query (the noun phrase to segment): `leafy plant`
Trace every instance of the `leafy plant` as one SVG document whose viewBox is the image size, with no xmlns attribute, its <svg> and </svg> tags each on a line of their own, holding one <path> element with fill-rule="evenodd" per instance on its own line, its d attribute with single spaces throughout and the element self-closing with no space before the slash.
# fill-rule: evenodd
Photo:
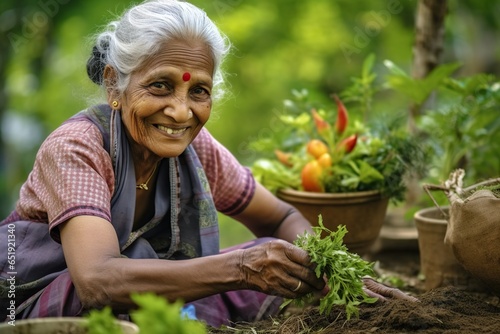
<svg viewBox="0 0 500 334">
<path fill-rule="evenodd" d="M 389 69 L 390 73 L 387 79 L 387 86 L 407 96 L 415 103 L 420 106 L 422 105 L 431 94 L 434 91 L 441 85 L 443 81 L 447 78 L 461 66 L 457 63 L 443 64 L 437 67 L 426 77 L 422 79 L 416 79 L 412 77 L 392 62 L 387 59 L 383 64 Z"/>
<path fill-rule="evenodd" d="M 131 318 L 138 326 L 141 332 L 151 334 L 162 334 L 166 333 L 185 334 L 203 334 L 207 332 L 204 323 L 187 319 L 181 316 L 181 310 L 184 303 L 179 300 L 170 304 L 163 298 L 157 296 L 151 293 L 146 294 L 133 294 L 131 297 L 135 303 L 139 306 L 139 309 L 131 313 Z"/>
<path fill-rule="evenodd" d="M 385 196 L 390 198 L 395 202 L 402 200 L 406 189 L 405 178 L 412 173 L 423 174 L 426 157 L 417 140 L 409 135 L 398 118 L 388 119 L 378 124 L 374 123 L 372 128 L 356 119 L 348 111 L 341 99 L 337 95 L 332 96 L 336 104 L 336 109 L 319 107 L 308 100 L 308 91 L 293 91 L 294 99 L 284 101 L 284 111 L 278 116 L 283 125 L 277 129 L 271 137 L 259 139 L 251 143 L 250 147 L 262 155 L 253 165 L 252 170 L 255 176 L 265 187 L 274 192 L 284 188 L 315 192 L 350 192 L 370 190 L 379 190 Z M 374 60 L 370 57 L 363 67 L 363 74 L 343 95 L 352 100 L 358 91 L 364 94 L 357 99 L 363 106 L 364 114 L 368 112 L 372 94 L 377 90 L 370 87 L 375 77 L 371 72 Z"/>
<path fill-rule="evenodd" d="M 87 324 L 87 328 L 88 334 L 122 334 L 123 332 L 117 323 L 115 318 L 112 312 L 111 307 L 107 306 L 100 310 L 95 309 L 90 311 L 86 317 L 88 321 Z"/>
<path fill-rule="evenodd" d="M 351 80 L 352 84 L 341 93 L 341 96 L 345 102 L 355 102 L 360 105 L 363 122 L 368 122 L 368 117 L 372 110 L 373 95 L 380 89 L 375 86 L 375 80 L 377 76 L 373 69 L 375 61 L 375 54 L 370 54 L 363 63 L 360 77 L 352 77 Z"/>
<path fill-rule="evenodd" d="M 183 302 L 179 300 L 173 303 L 168 303 L 166 299 L 151 293 L 144 294 L 132 294 L 131 298 L 138 306 L 137 310 L 131 312 L 131 317 L 133 321 L 139 327 L 140 333 L 155 334 L 162 334 L 166 333 L 179 334 L 205 334 L 207 331 L 205 323 L 188 319 L 182 315 Z M 110 307 L 106 307 L 101 310 L 93 310 L 87 315 L 88 323 L 87 327 L 89 334 L 121 334 L 122 332 L 117 324 Z"/>
<path fill-rule="evenodd" d="M 452 171 L 458 168 L 467 170 L 467 177 L 470 182 L 475 180 L 496 177 L 500 171 L 500 164 L 497 159 L 491 159 L 500 148 L 500 84 L 496 76 L 483 73 L 462 77 L 454 78 L 450 75 L 461 66 L 455 63 L 438 65 L 425 79 L 415 79 L 391 62 L 386 60 L 385 64 L 389 71 L 386 86 L 406 96 L 419 107 L 419 115 L 416 120 L 417 129 L 420 133 L 419 137 L 428 144 L 430 160 L 429 177 L 428 182 L 437 183 L 444 182 Z"/>
<path fill-rule="evenodd" d="M 301 184 L 296 175 L 298 171 L 288 168 L 277 160 L 261 159 L 255 161 L 252 167 L 252 170 L 256 180 L 260 183 L 266 186 L 267 189 L 274 193 L 275 193 L 280 189 L 288 187 L 299 188 Z"/>
<path fill-rule="evenodd" d="M 327 283 L 329 290 L 327 294 L 320 298 L 320 313 L 330 313 L 333 307 L 337 305 L 345 305 L 348 320 L 353 316 L 359 317 L 359 311 L 358 306 L 362 303 L 373 303 L 378 299 L 369 297 L 363 290 L 362 278 L 365 276 L 374 276 L 373 264 L 364 260 L 357 254 L 349 252 L 342 240 L 347 232 L 345 225 L 339 225 L 336 232 L 331 231 L 323 225 L 322 216 L 320 215 L 318 221 L 318 226 L 313 226 L 314 234 L 307 233 L 301 236 L 295 241 L 295 245 L 305 250 L 311 258 L 312 262 L 316 264 L 315 272 L 318 277 L 327 276 Z M 294 300 L 300 305 L 307 303 L 315 297 L 312 293 Z M 283 306 L 289 304 L 293 300 L 286 300 Z"/>
<path fill-rule="evenodd" d="M 444 181 L 452 170 L 461 168 L 467 171 L 468 180 L 484 179 L 497 176 L 500 171 L 500 165 L 496 159 L 491 159 L 500 148 L 500 123 L 499 119 L 500 111 L 500 84 L 494 81 L 494 77 L 481 74 L 467 78 L 455 79 L 450 78 L 444 81 L 441 89 L 442 97 L 438 102 L 438 104 L 421 117 L 419 124 L 420 129 L 429 137 L 429 141 L 434 152 L 432 164 L 431 176 L 440 181 Z"/>
</svg>

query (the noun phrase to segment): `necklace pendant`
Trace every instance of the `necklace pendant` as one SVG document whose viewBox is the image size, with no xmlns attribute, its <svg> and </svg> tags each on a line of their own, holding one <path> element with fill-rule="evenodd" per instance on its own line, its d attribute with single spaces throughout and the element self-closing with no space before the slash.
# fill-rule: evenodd
<svg viewBox="0 0 500 334">
<path fill-rule="evenodd" d="M 136 185 L 136 187 L 137 189 L 146 190 L 146 191 L 149 190 L 148 185 L 149 182 L 153 176 L 155 172 L 158 165 L 158 161 L 154 166 L 153 170 L 151 174 L 148 179 L 144 183 Z"/>
</svg>

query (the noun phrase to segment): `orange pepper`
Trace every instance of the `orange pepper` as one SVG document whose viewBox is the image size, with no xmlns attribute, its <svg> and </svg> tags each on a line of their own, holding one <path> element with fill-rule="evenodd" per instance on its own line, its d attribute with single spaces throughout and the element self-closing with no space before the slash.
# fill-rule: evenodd
<svg viewBox="0 0 500 334">
<path fill-rule="evenodd" d="M 320 140 L 316 139 L 313 139 L 308 142 L 306 147 L 306 151 L 316 159 L 323 155 L 323 154 L 328 152 L 328 148 L 326 144 Z"/>
<path fill-rule="evenodd" d="M 323 170 L 322 168 L 317 160 L 312 160 L 305 165 L 301 172 L 301 177 L 303 189 L 306 191 L 315 192 L 324 192 L 324 187 L 322 181 Z"/>
<path fill-rule="evenodd" d="M 317 159 L 317 160 L 321 167 L 326 168 L 328 168 L 332 166 L 332 158 L 330 154 L 328 153 L 324 153 L 318 158 Z"/>
</svg>

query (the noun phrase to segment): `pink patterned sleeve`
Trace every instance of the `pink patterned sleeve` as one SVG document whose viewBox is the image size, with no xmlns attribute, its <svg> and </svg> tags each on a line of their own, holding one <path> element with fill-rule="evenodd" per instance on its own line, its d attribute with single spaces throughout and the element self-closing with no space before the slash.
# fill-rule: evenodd
<svg viewBox="0 0 500 334">
<path fill-rule="evenodd" d="M 193 142 L 193 146 L 198 155 L 206 173 L 217 210 L 224 214 L 231 216 L 239 213 L 245 209 L 254 195 L 255 187 L 255 181 L 248 167 L 242 166 L 232 154 L 209 133 L 207 129 L 203 128 Z"/>
<path fill-rule="evenodd" d="M 27 181 L 22 187 L 17 209 L 20 215 L 32 219 L 42 221 L 48 221 L 50 231 L 54 232 L 54 227 L 71 218 L 80 215 L 90 215 L 99 216 L 110 221 L 110 202 L 114 187 L 114 173 L 109 155 L 103 147 L 102 137 L 98 129 L 91 122 L 81 121 L 68 123 L 61 126 L 48 137 L 41 146 L 36 158 L 34 167 Z M 57 241 L 57 232 L 52 234 Z"/>
</svg>

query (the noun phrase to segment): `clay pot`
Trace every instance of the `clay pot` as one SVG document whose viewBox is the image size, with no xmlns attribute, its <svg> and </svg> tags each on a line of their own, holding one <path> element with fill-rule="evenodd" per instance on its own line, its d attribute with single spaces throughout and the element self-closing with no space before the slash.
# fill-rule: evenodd
<svg viewBox="0 0 500 334">
<path fill-rule="evenodd" d="M 88 319 L 75 317 L 56 317 L 52 318 L 39 318 L 35 319 L 15 320 L 15 327 L 7 322 L 0 324 L 0 333 L 5 334 L 86 334 L 85 324 Z M 117 320 L 117 322 L 124 334 L 138 334 L 139 330 L 137 326 L 130 322 Z"/>
<path fill-rule="evenodd" d="M 420 270 L 425 278 L 425 289 L 428 291 L 435 288 L 447 286 L 454 286 L 468 290 L 479 291 L 483 290 L 482 284 L 468 273 L 457 260 L 450 246 L 444 243 L 448 222 L 440 209 L 436 207 L 431 207 L 417 211 L 414 215 L 414 219 L 418 233 L 418 241 L 420 257 Z M 447 216 L 449 211 L 449 206 L 445 206 L 441 208 Z"/>
<path fill-rule="evenodd" d="M 386 215 L 388 204 L 388 198 L 382 197 L 379 191 L 367 191 L 347 193 L 324 193 L 306 192 L 287 189 L 278 191 L 277 196 L 281 199 L 297 208 L 313 226 L 317 226 L 318 216 L 322 215 L 324 226 L 333 231 L 336 231 L 338 225 L 345 225 L 348 232 L 344 238 L 344 242 L 350 251 L 361 256 L 369 252 L 371 247 L 378 237 Z"/>
</svg>

